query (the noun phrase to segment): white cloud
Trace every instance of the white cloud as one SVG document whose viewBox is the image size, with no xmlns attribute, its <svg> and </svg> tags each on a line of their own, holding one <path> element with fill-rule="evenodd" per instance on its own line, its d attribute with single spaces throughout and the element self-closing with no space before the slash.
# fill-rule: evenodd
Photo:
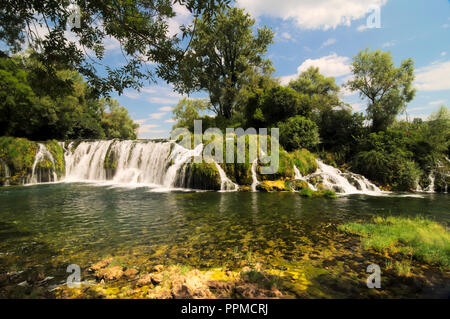
<svg viewBox="0 0 450 319">
<path fill-rule="evenodd" d="M 279 18 L 286 20 L 293 19 L 301 28 L 308 29 L 334 29 L 339 25 L 351 26 L 351 21 L 360 19 L 370 12 L 371 6 L 376 5 L 381 6 L 385 4 L 387 0 L 291 0 L 277 0 L 275 4 L 273 0 L 236 0 L 238 6 L 245 8 L 254 16 L 267 16 Z"/>
<path fill-rule="evenodd" d="M 440 99 L 441 100 L 436 100 L 429 103 L 431 105 L 441 105 L 446 103 L 446 100 Z"/>
<path fill-rule="evenodd" d="M 448 24 L 444 24 L 443 23 L 442 28 L 449 28 L 450 25 Z"/>
<path fill-rule="evenodd" d="M 367 25 L 366 25 L 361 25 L 357 27 L 357 31 L 360 32 L 364 31 L 369 28 L 368 27 Z"/>
<path fill-rule="evenodd" d="M 133 91 L 127 91 L 123 94 L 127 97 L 131 99 L 138 99 L 140 96 L 137 92 Z"/>
<path fill-rule="evenodd" d="M 446 56 L 447 52 L 444 51 L 443 53 L 442 51 L 440 55 L 442 56 Z"/>
<path fill-rule="evenodd" d="M 185 6 L 181 6 L 178 2 L 173 5 L 174 12 L 175 10 L 176 16 L 173 18 L 169 19 L 168 24 L 168 32 L 169 36 L 173 36 L 178 34 L 180 31 L 180 26 L 188 24 L 192 21 L 192 17 L 189 11 Z"/>
<path fill-rule="evenodd" d="M 382 44 L 382 48 L 386 48 L 394 46 L 396 43 L 396 41 L 392 40 L 393 41 L 386 42 Z"/>
<path fill-rule="evenodd" d="M 153 130 L 154 132 L 153 128 L 158 128 L 159 126 L 160 125 L 152 124 L 149 124 L 145 125 L 141 125 L 138 129 L 138 135 L 140 135 L 146 133 L 152 133 Z"/>
<path fill-rule="evenodd" d="M 166 123 L 174 123 L 177 121 L 173 119 L 169 119 L 167 120 L 163 121 Z"/>
<path fill-rule="evenodd" d="M 162 97 L 158 96 L 160 97 L 149 97 L 147 100 L 152 103 L 159 104 L 176 104 L 178 103 L 178 99 L 176 99 L 168 97 Z"/>
<path fill-rule="evenodd" d="M 334 38 L 329 38 L 329 39 L 322 43 L 321 48 L 323 48 L 331 45 L 337 42 L 338 41 Z"/>
<path fill-rule="evenodd" d="M 174 109 L 173 108 L 172 106 L 163 106 L 165 107 L 160 107 L 159 110 L 162 111 L 166 112 L 170 112 Z"/>
<path fill-rule="evenodd" d="M 134 122 L 140 125 L 141 125 L 147 121 L 147 119 L 137 119 L 139 120 L 134 120 Z"/>
<path fill-rule="evenodd" d="M 297 70 L 299 74 L 307 69 L 312 66 L 319 67 L 321 73 L 327 76 L 339 77 L 350 74 L 350 58 L 336 55 L 336 53 L 332 53 L 331 55 L 325 56 L 318 59 L 308 59 L 299 66 Z"/>
<path fill-rule="evenodd" d="M 164 115 L 168 114 L 165 112 L 156 112 L 158 113 L 153 113 L 149 114 L 150 119 L 161 119 Z"/>
<path fill-rule="evenodd" d="M 319 67 L 320 72 L 326 76 L 331 77 L 338 77 L 350 74 L 350 58 L 337 55 L 335 52 L 330 55 L 326 56 L 316 59 L 308 59 L 301 64 L 297 69 L 297 74 L 285 76 L 280 77 L 280 81 L 283 85 L 288 84 L 290 80 L 294 79 L 301 73 L 305 71 L 312 66 Z"/>
<path fill-rule="evenodd" d="M 355 104 L 351 104 L 352 110 L 353 111 L 363 111 L 365 107 L 366 106 L 362 103 L 353 103 Z"/>
<path fill-rule="evenodd" d="M 450 70 L 450 60 L 445 62 L 435 62 L 428 66 L 417 69 L 416 74 L 416 79 L 415 84 L 416 88 L 422 91 L 433 91 L 450 90 L 450 76 L 449 78 Z"/>
</svg>

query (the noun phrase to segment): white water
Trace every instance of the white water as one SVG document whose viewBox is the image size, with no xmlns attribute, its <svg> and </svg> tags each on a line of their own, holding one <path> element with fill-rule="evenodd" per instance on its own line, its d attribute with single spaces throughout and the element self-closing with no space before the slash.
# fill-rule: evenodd
<svg viewBox="0 0 450 319">
<path fill-rule="evenodd" d="M 40 183 L 42 179 L 42 176 L 38 176 L 38 174 L 36 174 L 36 168 L 39 163 L 46 159 L 50 161 L 52 163 L 52 167 L 55 167 L 55 164 L 53 156 L 44 144 L 38 143 L 38 150 L 35 156 L 34 162 L 32 168 L 32 174 L 30 180 L 30 184 Z M 57 175 L 54 169 L 50 169 L 49 172 L 48 181 L 52 181 L 55 182 L 58 180 Z"/>
<path fill-rule="evenodd" d="M 190 187 L 191 181 L 191 173 L 187 165 L 195 157 L 202 155 L 203 144 L 198 145 L 195 149 L 189 150 L 173 142 L 133 141 L 125 141 L 112 140 L 108 141 L 85 141 L 76 145 L 72 142 L 65 149 L 63 144 L 66 172 L 63 182 L 86 182 L 134 187 L 149 186 L 155 191 L 164 191 L 182 188 L 186 189 Z M 330 189 L 342 194 L 371 194 L 378 195 L 383 193 L 381 190 L 363 176 L 348 172 L 343 172 L 318 160 L 318 169 L 314 173 L 304 177 L 294 165 L 295 179 L 306 181 L 312 190 L 316 190 L 319 183 Z M 46 158 L 54 164 L 54 159 L 44 144 L 39 144 L 39 148 L 34 161 L 30 182 L 35 183 L 41 182 L 36 170 L 38 164 Z M 219 164 L 214 163 L 220 176 L 220 191 L 237 191 L 239 186 L 231 181 Z M 251 189 L 254 193 L 259 183 L 257 176 L 258 158 L 252 162 L 251 169 L 252 180 Z M 51 170 L 52 176 L 48 176 L 48 181 L 57 181 L 56 173 Z M 434 188 L 434 181 L 429 186 L 430 190 Z"/>
<path fill-rule="evenodd" d="M 345 194 L 356 194 L 379 195 L 383 193 L 378 187 L 364 177 L 364 176 L 348 172 L 343 172 L 336 168 L 325 164 L 321 161 L 317 159 L 318 168 L 315 172 L 307 176 L 298 179 L 305 180 L 312 184 L 314 179 L 320 180 L 317 184 L 321 183 L 327 188 L 336 191 L 336 193 Z"/>
<path fill-rule="evenodd" d="M 3 170 L 4 181 L 3 185 L 5 186 L 9 186 L 10 185 L 9 180 L 10 176 L 11 178 L 11 173 L 9 168 L 7 164 L 1 159 L 0 158 L 0 163 Z"/>
<path fill-rule="evenodd" d="M 295 179 L 297 180 L 301 180 L 307 182 L 309 188 L 314 191 L 317 191 L 317 188 L 315 186 L 308 182 L 308 180 L 304 177 L 301 174 L 297 167 L 294 164 Z"/>
<path fill-rule="evenodd" d="M 219 173 L 221 181 L 221 191 L 225 192 L 228 191 L 237 191 L 239 188 L 239 186 L 231 181 L 227 176 L 225 172 L 222 168 L 218 163 L 215 163 L 217 169 Z"/>
<path fill-rule="evenodd" d="M 428 188 L 425 188 L 424 192 L 432 193 L 436 190 L 434 190 L 435 184 L 435 176 L 431 173 L 430 172 L 429 178 L 430 184 L 426 187 Z"/>
<path fill-rule="evenodd" d="M 190 150 L 171 142 L 164 142 L 110 141 L 96 141 L 94 142 L 81 142 L 75 149 L 72 142 L 65 153 L 66 169 L 65 182 L 91 182 L 116 185 L 123 185 L 132 187 L 149 186 L 162 191 L 183 188 L 189 180 L 187 173 L 187 164 L 195 157 L 202 156 L 203 144 L 198 145 L 195 149 Z M 239 187 L 231 181 L 221 167 L 216 163 L 221 180 L 221 191 L 236 191 Z M 113 159 L 114 169 L 105 169 L 105 158 Z"/>
<path fill-rule="evenodd" d="M 252 192 L 256 192 L 256 188 L 259 183 L 259 182 L 257 178 L 256 168 L 257 168 L 258 159 L 256 158 L 253 162 L 251 167 L 252 181 L 251 188 Z"/>
</svg>

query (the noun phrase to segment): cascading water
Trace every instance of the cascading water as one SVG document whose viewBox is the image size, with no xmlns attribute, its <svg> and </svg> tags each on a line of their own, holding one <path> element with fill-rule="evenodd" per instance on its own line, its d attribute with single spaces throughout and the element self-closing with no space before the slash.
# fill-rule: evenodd
<svg viewBox="0 0 450 319">
<path fill-rule="evenodd" d="M 308 180 L 304 177 L 301 174 L 297 167 L 294 164 L 294 168 L 295 178 L 297 180 L 301 180 L 307 182 L 308 186 L 311 190 L 317 191 L 317 188 L 315 186 L 308 182 Z"/>
<path fill-rule="evenodd" d="M 53 156 L 44 144 L 38 143 L 38 149 L 34 161 L 32 168 L 32 172 L 29 184 L 41 183 L 44 180 L 51 182 L 57 182 L 58 178 L 54 168 L 55 168 L 55 164 Z M 51 162 L 51 167 L 46 168 L 47 173 L 48 171 L 48 176 L 43 176 L 43 169 L 36 169 L 38 165 L 42 163 L 45 159 Z"/>
<path fill-rule="evenodd" d="M 219 173 L 221 181 L 221 191 L 237 191 L 239 187 L 239 186 L 231 181 L 227 176 L 225 172 L 222 168 L 218 163 L 215 163 L 217 169 Z"/>
<path fill-rule="evenodd" d="M 430 182 L 430 184 L 425 188 L 424 192 L 432 193 L 436 190 L 434 190 L 435 184 L 435 177 L 431 172 L 428 178 Z"/>
<path fill-rule="evenodd" d="M 258 162 L 258 161 L 257 157 L 253 162 L 251 167 L 252 181 L 251 188 L 252 192 L 256 192 L 256 188 L 259 183 L 258 178 L 257 180 L 257 175 L 256 170 Z"/>
<path fill-rule="evenodd" d="M 318 169 L 313 173 L 303 178 L 311 184 L 315 184 L 316 188 L 318 184 L 322 184 L 327 188 L 342 194 L 361 194 L 378 195 L 383 192 L 375 185 L 368 180 L 364 176 L 348 172 L 343 172 L 336 168 L 325 164 L 321 161 L 317 159 Z"/>
<path fill-rule="evenodd" d="M 4 186 L 8 186 L 10 185 L 9 180 L 10 176 L 11 178 L 11 173 L 9 168 L 7 164 L 7 163 L 0 159 L 1 169 L 2 167 L 3 173 L 4 174 L 2 174 L 4 178 L 3 184 Z"/>
<path fill-rule="evenodd" d="M 188 173 L 189 169 L 188 165 L 194 157 L 202 156 L 203 144 L 198 145 L 192 151 L 172 142 L 132 141 L 96 141 L 94 142 L 82 142 L 75 147 L 72 142 L 65 153 L 66 169 L 66 182 L 101 182 L 115 184 L 124 184 L 138 186 L 147 186 L 156 187 L 160 189 L 189 188 L 192 176 Z M 221 167 L 215 162 L 221 181 L 220 190 L 225 191 L 236 191 L 239 187 L 231 181 Z"/>
</svg>

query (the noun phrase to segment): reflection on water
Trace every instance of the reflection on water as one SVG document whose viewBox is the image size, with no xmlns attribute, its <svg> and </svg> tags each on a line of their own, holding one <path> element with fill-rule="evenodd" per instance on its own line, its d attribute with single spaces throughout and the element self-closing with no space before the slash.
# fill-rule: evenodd
<svg viewBox="0 0 450 319">
<path fill-rule="evenodd" d="M 0 270 L 40 267 L 64 274 L 66 265 L 74 263 L 85 267 L 106 255 L 143 254 L 162 263 L 184 263 L 197 267 L 238 267 L 241 259 L 236 257 L 251 254 L 273 264 L 282 259 L 288 262 L 304 259 L 311 249 L 322 250 L 332 247 L 331 251 L 338 248 L 339 242 L 336 225 L 351 220 L 367 220 L 376 215 L 424 216 L 445 224 L 449 222 L 449 196 L 442 194 L 422 194 L 423 198 L 394 196 L 353 196 L 334 199 L 304 198 L 294 193 L 252 193 L 184 192 L 154 193 L 145 188 L 136 189 L 103 187 L 81 184 L 51 184 L 26 187 L 0 188 Z"/>
</svg>

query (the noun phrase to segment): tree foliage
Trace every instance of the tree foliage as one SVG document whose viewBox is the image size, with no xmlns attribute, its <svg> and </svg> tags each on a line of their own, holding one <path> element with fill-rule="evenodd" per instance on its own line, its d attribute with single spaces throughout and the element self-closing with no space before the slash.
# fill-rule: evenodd
<svg viewBox="0 0 450 319">
<path fill-rule="evenodd" d="M 79 71 L 88 81 L 96 94 L 107 94 L 114 89 L 121 94 L 124 88 L 139 88 L 144 80 L 153 80 L 155 75 L 164 77 L 183 56 L 186 49 L 181 40 L 192 36 L 192 26 L 181 26 L 182 38 L 171 36 L 168 31 L 168 21 L 176 15 L 175 6 L 179 5 L 186 8 L 194 17 L 201 17 L 206 21 L 211 21 L 219 7 L 229 4 L 229 0 L 129 0 L 125 1 L 113 0 L 32 0 L 28 1 L 14 0 L 4 0 L 0 12 L 0 40 L 6 53 L 18 53 L 26 43 L 40 53 L 39 57 L 46 67 L 49 73 L 55 73 L 54 64 Z M 105 66 L 99 71 L 99 67 L 104 57 L 106 44 L 111 38 L 117 40 L 126 59 L 125 65 L 115 68 Z M 147 67 L 146 62 L 156 63 L 156 70 L 150 71 Z M 72 18 L 79 14 L 79 26 Z M 104 72 L 105 76 L 99 75 Z"/>
<path fill-rule="evenodd" d="M 63 69 L 56 71 L 55 79 L 48 79 L 43 74 L 42 81 L 38 81 L 42 70 L 40 61 L 34 60 L 34 55 L 24 55 L 11 58 L 0 58 L 0 135 L 6 135 L 20 137 L 26 137 L 33 140 L 91 138 L 136 138 L 135 131 L 137 126 L 130 118 L 126 109 L 118 105 L 117 101 L 110 99 L 98 99 L 92 95 L 90 86 L 85 82 L 77 71 Z M 44 84 L 47 80 L 56 83 L 70 83 L 69 86 L 48 87 Z"/>
<path fill-rule="evenodd" d="M 397 69 L 389 52 L 383 52 L 379 50 L 371 52 L 367 49 L 358 53 L 353 59 L 351 67 L 354 78 L 347 83 L 347 87 L 354 91 L 359 91 L 361 97 L 368 100 L 367 113 L 370 120 L 372 120 L 372 130 L 375 132 L 384 130 L 395 121 L 396 116 L 406 108 L 406 104 L 414 98 L 416 90 L 412 88 L 412 83 L 414 79 L 414 63 L 412 59 L 405 59 Z"/>
<path fill-rule="evenodd" d="M 263 57 L 272 41 L 273 33 L 269 28 L 258 28 L 255 36 L 252 28 L 255 22 L 244 10 L 236 8 L 220 10 L 212 23 L 204 18 L 199 19 L 195 26 L 195 33 L 191 41 L 189 49 L 170 80 L 175 83 L 175 88 L 182 93 L 189 93 L 195 91 L 206 90 L 209 94 L 212 108 L 217 115 L 228 119 L 232 118 L 236 109 L 241 89 L 250 83 L 255 72 L 262 74 L 271 71 L 271 63 Z"/>
</svg>

